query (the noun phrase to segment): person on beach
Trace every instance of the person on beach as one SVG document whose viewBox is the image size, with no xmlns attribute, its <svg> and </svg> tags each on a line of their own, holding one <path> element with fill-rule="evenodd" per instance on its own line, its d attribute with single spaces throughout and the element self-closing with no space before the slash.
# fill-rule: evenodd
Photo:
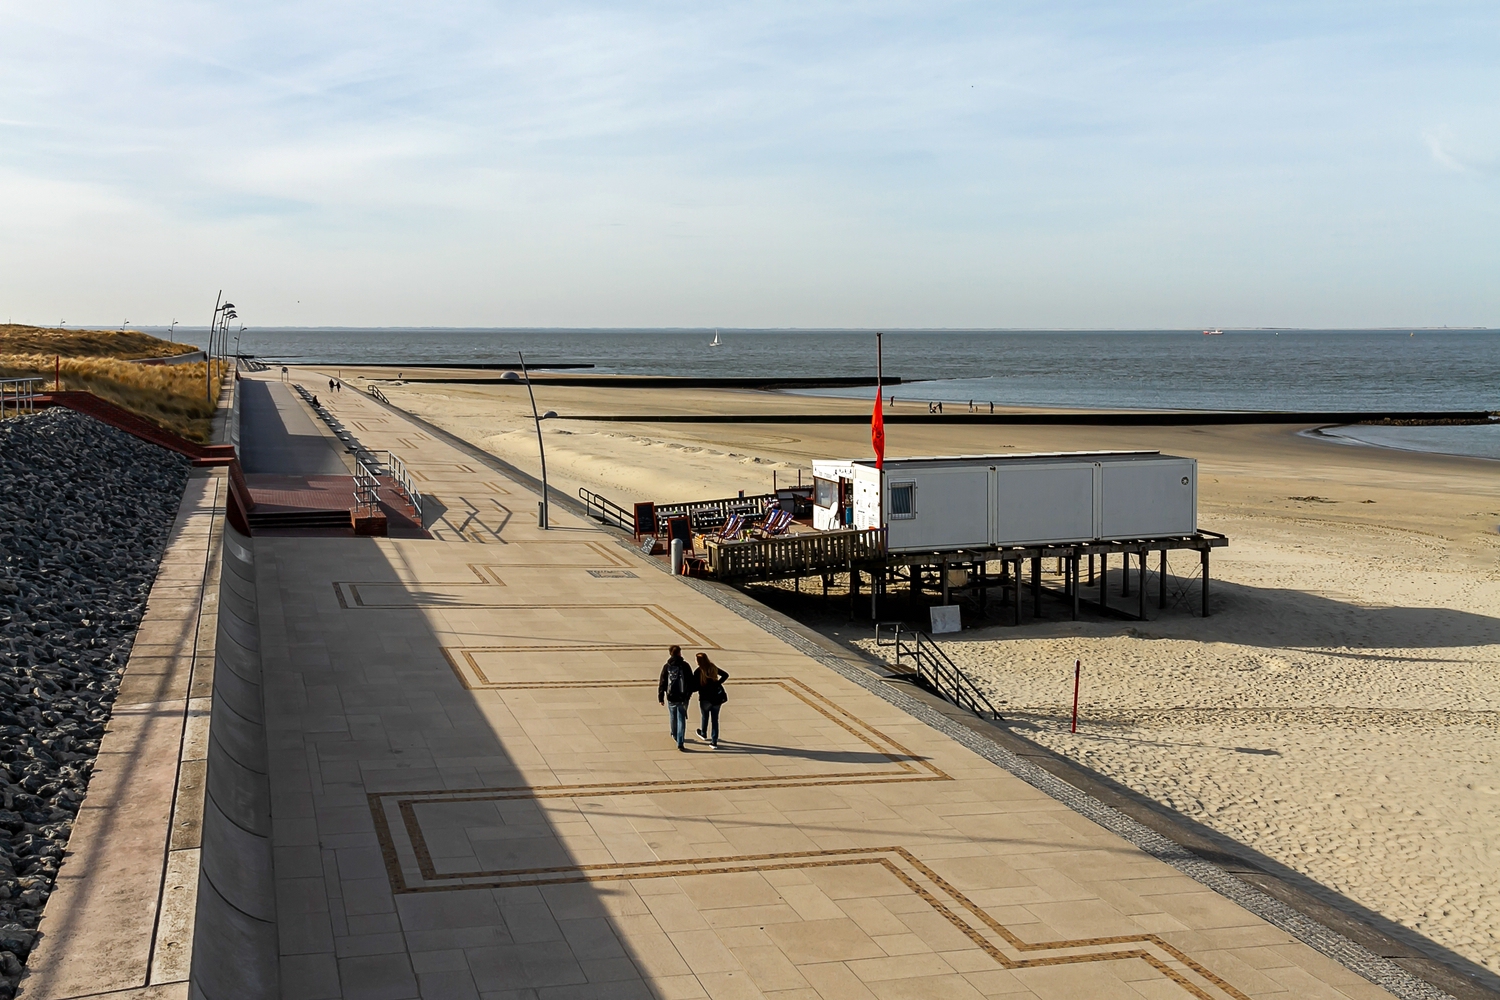
<svg viewBox="0 0 1500 1000">
<path fill-rule="evenodd" d="M 658 692 L 659 704 L 666 704 L 669 710 L 670 733 L 680 751 L 685 751 L 685 741 L 688 705 L 694 690 L 695 677 L 692 669 L 682 657 L 680 645 L 672 645 L 669 649 L 669 657 L 662 669 L 659 677 Z"/>
<path fill-rule="evenodd" d="M 708 741 L 713 749 L 718 749 L 720 708 L 728 699 L 722 682 L 730 677 L 728 673 L 715 665 L 706 654 L 701 652 L 696 655 L 697 668 L 693 674 L 697 690 L 702 723 L 696 734 Z"/>
</svg>

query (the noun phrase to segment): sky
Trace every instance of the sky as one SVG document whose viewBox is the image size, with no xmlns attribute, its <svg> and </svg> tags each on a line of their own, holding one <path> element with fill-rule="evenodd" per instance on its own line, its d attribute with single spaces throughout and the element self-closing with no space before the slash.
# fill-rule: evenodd
<svg viewBox="0 0 1500 1000">
<path fill-rule="evenodd" d="M 1500 326 L 1500 3 L 1003 2 L 719 3 L 205 3 L 0 0 L 0 318 L 43 324 L 205 324 L 222 288 L 248 326 L 1177 328 L 1267 326 Z"/>
</svg>

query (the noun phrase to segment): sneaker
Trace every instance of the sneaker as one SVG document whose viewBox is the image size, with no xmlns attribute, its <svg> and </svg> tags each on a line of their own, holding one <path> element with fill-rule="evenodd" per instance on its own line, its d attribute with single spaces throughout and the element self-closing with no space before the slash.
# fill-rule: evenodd
<svg viewBox="0 0 1500 1000">
<path fill-rule="evenodd" d="M 682 752 L 687 752 L 686 747 L 682 744 L 678 744 L 677 749 Z"/>
<path fill-rule="evenodd" d="M 711 749 L 715 750 L 719 750 L 719 746 L 716 742 L 711 744 Z"/>
<path fill-rule="evenodd" d="M 704 729 L 697 729 L 696 734 L 701 738 L 706 739 L 706 735 Z"/>
</svg>

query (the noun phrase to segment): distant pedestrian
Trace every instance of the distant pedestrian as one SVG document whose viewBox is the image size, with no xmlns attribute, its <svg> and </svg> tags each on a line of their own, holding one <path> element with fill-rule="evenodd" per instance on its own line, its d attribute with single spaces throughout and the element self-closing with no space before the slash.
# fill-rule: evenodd
<svg viewBox="0 0 1500 1000">
<path fill-rule="evenodd" d="M 694 690 L 694 671 L 682 657 L 680 645 L 672 645 L 669 649 L 669 656 L 660 673 L 658 688 L 659 704 L 666 704 L 669 710 L 670 733 L 680 751 L 685 751 L 685 741 L 688 703 Z"/>
<path fill-rule="evenodd" d="M 714 750 L 718 748 L 720 707 L 729 699 L 722 682 L 730 677 L 728 673 L 715 665 L 706 654 L 701 652 L 696 655 L 697 667 L 694 677 L 698 695 L 702 726 L 696 731 L 699 737 L 708 741 Z"/>
<path fill-rule="evenodd" d="M 332 378 L 329 381 L 329 388 L 330 392 L 335 391 L 335 382 Z"/>
<path fill-rule="evenodd" d="M 320 406 L 319 401 L 317 396 L 313 395 L 311 398 L 312 405 L 316 408 Z"/>
<path fill-rule="evenodd" d="M 943 411 L 943 404 L 940 400 L 937 404 L 937 413 L 942 415 Z"/>
<path fill-rule="evenodd" d="M 994 403 L 991 401 L 989 404 L 989 413 L 992 415 L 994 412 Z"/>
</svg>

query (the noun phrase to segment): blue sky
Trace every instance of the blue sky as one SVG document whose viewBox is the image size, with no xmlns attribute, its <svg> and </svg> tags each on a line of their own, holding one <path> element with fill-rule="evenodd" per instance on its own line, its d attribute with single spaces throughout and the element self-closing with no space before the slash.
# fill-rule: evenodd
<svg viewBox="0 0 1500 1000">
<path fill-rule="evenodd" d="M 645 4 L 0 2 L 0 313 L 21 322 L 203 323 L 221 286 L 252 325 L 1106 327 L 1500 325 L 1500 3 L 665 3 Z"/>
</svg>

